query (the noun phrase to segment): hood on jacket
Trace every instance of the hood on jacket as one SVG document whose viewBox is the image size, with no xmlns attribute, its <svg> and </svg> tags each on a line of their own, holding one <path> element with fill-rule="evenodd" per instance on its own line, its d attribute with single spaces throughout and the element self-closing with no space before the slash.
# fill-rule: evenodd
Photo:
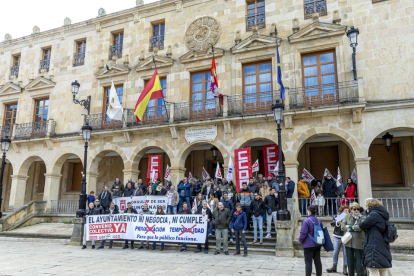
<svg viewBox="0 0 414 276">
<path fill-rule="evenodd" d="M 387 210 L 386 211 L 385 207 L 381 206 L 377 206 L 373 208 L 369 211 L 371 212 L 369 213 L 374 212 L 378 213 L 384 220 L 389 220 L 389 214 Z"/>
</svg>

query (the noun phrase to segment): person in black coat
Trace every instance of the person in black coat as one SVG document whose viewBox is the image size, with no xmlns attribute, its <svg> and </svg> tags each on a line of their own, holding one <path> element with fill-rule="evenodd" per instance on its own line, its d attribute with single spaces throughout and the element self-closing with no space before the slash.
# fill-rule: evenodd
<svg viewBox="0 0 414 276">
<path fill-rule="evenodd" d="M 142 179 L 138 179 L 137 183 L 138 183 L 140 189 L 142 190 L 144 196 L 147 192 L 147 185 L 144 183 L 143 183 Z"/>
<path fill-rule="evenodd" d="M 277 220 L 277 212 L 279 204 L 278 197 L 277 199 L 277 194 L 274 187 L 271 187 L 269 195 L 266 196 L 264 200 L 264 204 L 267 212 L 266 211 L 266 216 L 267 234 L 266 238 L 271 238 L 271 234 L 272 218 L 275 226 L 276 236 L 277 234 L 276 222 Z"/>
<path fill-rule="evenodd" d="M 220 201 L 222 196 L 222 193 L 218 187 L 218 186 L 216 183 L 213 187 L 213 191 L 214 197 L 218 199 L 218 201 Z"/>
<path fill-rule="evenodd" d="M 106 186 L 104 186 L 104 190 L 100 193 L 98 199 L 99 197 L 100 203 L 104 211 L 106 211 L 109 207 L 109 206 L 112 201 L 112 196 L 110 192 L 108 191 L 108 187 Z"/>
<path fill-rule="evenodd" d="M 193 188 L 193 196 L 197 196 L 197 194 L 202 192 L 203 185 L 201 181 L 195 176 L 193 176 L 193 178 L 195 181 Z"/>
<path fill-rule="evenodd" d="M 392 267 L 392 258 L 390 250 L 390 245 L 384 239 L 383 235 L 387 228 L 387 222 L 389 219 L 389 213 L 382 205 L 381 201 L 374 199 L 367 199 L 365 202 L 367 209 L 368 216 L 358 225 L 365 233 L 365 234 L 363 265 L 368 269 L 370 275 L 388 275 L 387 270 Z"/>
<path fill-rule="evenodd" d="M 294 191 L 295 187 L 295 185 L 294 181 L 292 181 L 290 177 L 286 177 L 285 185 L 286 189 L 286 198 L 292 198 L 293 196 Z"/>
<path fill-rule="evenodd" d="M 132 184 L 132 182 L 128 182 L 123 194 L 124 197 L 129 197 L 133 194 L 134 190 Z"/>
<path fill-rule="evenodd" d="M 107 214 L 110 216 L 114 215 L 119 214 L 119 209 L 117 205 L 116 206 L 114 202 L 111 202 L 110 207 L 109 206 L 108 210 L 104 213 Z M 103 249 L 105 244 L 106 240 L 102 240 L 101 243 L 101 245 L 96 249 Z M 112 249 L 113 241 L 113 239 L 109 240 L 109 249 Z"/>
<path fill-rule="evenodd" d="M 257 227 L 259 227 L 260 237 L 260 244 L 264 243 L 263 242 L 263 217 L 266 211 L 264 202 L 263 201 L 258 193 L 254 193 L 254 199 L 251 203 L 250 208 L 252 216 L 254 229 L 254 239 L 252 243 L 254 245 L 257 241 Z"/>
<path fill-rule="evenodd" d="M 127 203 L 127 208 L 124 212 L 124 214 L 138 214 L 138 212 L 132 207 L 132 203 L 130 202 Z M 125 244 L 123 248 L 121 249 L 125 249 L 129 248 L 128 245 L 128 240 L 125 240 Z M 131 245 L 131 249 L 134 249 L 134 241 L 132 240 L 130 241 Z"/>
<path fill-rule="evenodd" d="M 212 220 L 212 213 L 208 206 L 207 201 L 205 200 L 202 201 L 202 207 L 197 210 L 196 214 L 200 214 L 204 216 L 207 216 L 207 221 L 209 224 Z M 208 254 L 209 243 L 208 238 L 208 231 L 206 231 L 206 236 L 204 246 L 204 253 L 207 254 Z M 197 245 L 197 250 L 194 251 L 194 253 L 198 253 L 201 252 L 202 243 Z"/>
<path fill-rule="evenodd" d="M 326 179 L 323 183 L 322 187 L 325 200 L 327 200 L 327 204 L 325 204 L 325 214 L 333 215 L 337 213 L 337 209 L 336 198 L 338 195 L 338 191 L 337 187 L 336 182 L 329 173 L 326 177 Z"/>
</svg>

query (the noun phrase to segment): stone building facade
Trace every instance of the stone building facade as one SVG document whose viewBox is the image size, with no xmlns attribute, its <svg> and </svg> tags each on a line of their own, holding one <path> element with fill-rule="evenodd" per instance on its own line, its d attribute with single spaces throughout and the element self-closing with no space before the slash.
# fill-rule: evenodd
<svg viewBox="0 0 414 276">
<path fill-rule="evenodd" d="M 284 120 L 282 127 L 282 147 L 286 174 L 296 182 L 305 167 L 317 178 L 321 180 L 324 168 L 329 168 L 335 177 L 338 165 L 345 180 L 356 167 L 358 178 L 358 192 L 361 199 L 369 197 L 413 197 L 414 169 L 414 69 L 414 12 L 411 0 L 314 0 L 205 0 L 165 0 L 149 4 L 138 3 L 130 9 L 110 14 L 101 8 L 96 18 L 74 24 L 66 17 L 63 26 L 43 32 L 35 25 L 32 34 L 14 39 L 8 33 L 0 44 L 0 114 L 3 134 L 12 137 L 3 183 L 3 210 L 17 208 L 31 200 L 46 200 L 50 209 L 59 200 L 79 198 L 84 145 L 80 132 L 87 111 L 72 101 L 71 83 L 76 80 L 81 84 L 77 98 L 82 100 L 91 95 L 91 114 L 88 118 L 94 130 L 89 145 L 87 168 L 87 191 L 99 191 L 118 177 L 124 182 L 129 178 L 146 180 L 149 154 L 162 154 L 162 172 L 169 164 L 174 184 L 190 171 L 199 177 L 204 166 L 212 176 L 217 161 L 226 169 L 230 157 L 234 158 L 234 150 L 245 147 L 252 147 L 252 161 L 259 159 L 263 169 L 263 145 L 278 142 L 271 106 L 280 94 L 277 76 L 276 42 L 279 46 L 283 81 L 286 88 Z M 140 93 L 157 66 L 166 98 L 152 103 L 141 125 L 135 122 L 133 110 Z M 107 64 L 125 110 L 122 121 L 109 121 L 105 117 L 107 95 L 111 82 L 106 66 Z M 209 94 L 208 85 L 213 50 L 215 57 L 220 90 L 224 96 L 222 105 Z M 195 127 L 218 128 L 213 141 L 199 140 L 188 144 L 184 131 Z M 352 69 L 352 51 L 346 33 L 352 25 L 359 29 L 356 63 L 358 77 L 355 81 Z M 391 149 L 387 151 L 381 138 L 388 131 L 394 136 Z M 212 157 L 211 146 L 219 149 L 218 157 Z"/>
</svg>

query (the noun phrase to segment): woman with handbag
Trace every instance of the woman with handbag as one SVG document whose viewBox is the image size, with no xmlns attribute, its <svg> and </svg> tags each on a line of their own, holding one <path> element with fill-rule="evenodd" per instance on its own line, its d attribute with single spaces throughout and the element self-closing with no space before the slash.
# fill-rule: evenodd
<svg viewBox="0 0 414 276">
<path fill-rule="evenodd" d="M 364 269 L 362 263 L 364 243 L 365 234 L 359 226 L 359 223 L 363 221 L 366 217 L 361 214 L 361 208 L 359 204 L 354 202 L 349 205 L 351 213 L 347 214 L 344 218 L 341 223 L 341 230 L 345 232 L 344 236 L 341 239 L 343 244 L 345 244 L 347 261 L 348 263 L 348 272 L 349 276 L 354 276 L 356 271 L 358 276 L 365 276 Z"/>
<path fill-rule="evenodd" d="M 345 246 L 342 244 L 342 240 L 341 239 L 344 234 L 345 233 L 341 230 L 341 226 L 342 220 L 337 220 L 337 216 L 339 218 L 342 213 L 349 214 L 349 207 L 347 206 L 341 206 L 338 210 L 338 215 L 335 216 L 331 222 L 331 226 L 335 227 L 334 228 L 333 237 L 334 235 L 334 242 L 333 263 L 332 267 L 326 270 L 328 273 L 337 272 L 337 267 L 339 254 L 342 247 L 343 257 L 343 275 L 348 275 L 347 266 L 347 262 Z"/>
</svg>

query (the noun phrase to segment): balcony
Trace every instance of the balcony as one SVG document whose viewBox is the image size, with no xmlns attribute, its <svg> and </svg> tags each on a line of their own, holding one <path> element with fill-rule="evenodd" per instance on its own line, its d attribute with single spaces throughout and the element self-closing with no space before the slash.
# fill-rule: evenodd
<svg viewBox="0 0 414 276">
<path fill-rule="evenodd" d="M 30 139 L 39 138 L 43 138 L 49 136 L 55 136 L 55 121 L 51 120 L 36 122 L 20 124 L 16 125 L 16 129 L 15 138 L 17 140 Z"/>
<path fill-rule="evenodd" d="M 347 81 L 345 82 L 340 82 L 335 84 L 331 84 L 314 86 L 293 88 L 289 89 L 290 105 L 290 109 L 300 109 L 313 108 L 325 106 L 342 105 L 349 104 L 358 103 L 359 99 L 358 92 L 358 81 Z"/>
<path fill-rule="evenodd" d="M 0 130 L 1 138 L 5 138 L 6 137 L 10 138 L 12 137 L 13 129 L 13 125 L 8 125 L 4 126 L 0 126 Z"/>
<path fill-rule="evenodd" d="M 13 76 L 16 78 L 18 77 L 19 73 L 19 66 L 14 66 L 10 68 L 10 77 Z"/>
<path fill-rule="evenodd" d="M 257 115 L 268 114 L 272 113 L 271 107 L 275 100 L 280 98 L 280 91 L 270 91 L 268 92 L 264 92 L 252 94 L 246 94 L 230 96 L 228 98 L 228 116 L 252 116 Z"/>
<path fill-rule="evenodd" d="M 47 72 L 49 71 L 50 63 L 50 59 L 46 59 L 48 60 L 41 60 L 40 63 L 39 73 L 41 73 L 43 69 Z"/>
<path fill-rule="evenodd" d="M 312 14 L 315 13 L 319 13 L 319 16 L 323 16 L 327 15 L 326 0 L 305 0 L 304 5 L 304 15 L 305 19 L 309 19 L 312 18 Z"/>
<path fill-rule="evenodd" d="M 169 118 L 168 113 L 169 115 L 170 110 L 169 109 L 169 105 L 166 106 L 164 105 L 160 106 L 156 106 L 148 107 L 147 108 L 142 119 L 138 124 L 136 121 L 136 117 L 134 113 L 134 109 L 127 109 L 126 112 L 126 121 L 127 127 L 131 127 L 148 126 L 155 125 L 168 124 Z"/>
<path fill-rule="evenodd" d="M 114 57 L 120 58 L 122 57 L 123 45 L 124 44 L 115 44 L 117 45 L 110 46 L 109 55 L 109 60 L 112 60 L 112 57 L 116 56 Z"/>
<path fill-rule="evenodd" d="M 191 121 L 198 121 L 212 119 L 224 116 L 223 115 L 222 106 L 220 103 L 219 98 L 214 98 L 212 99 L 201 100 L 186 102 L 174 103 L 174 122 Z"/>
<path fill-rule="evenodd" d="M 164 35 L 160 35 L 158 36 L 150 37 L 149 44 L 149 51 L 153 51 L 154 46 L 155 47 L 158 47 L 159 50 L 163 50 L 164 48 Z"/>
<path fill-rule="evenodd" d="M 85 57 L 85 53 L 83 52 L 79 53 L 75 53 L 74 56 L 73 65 L 74 67 L 84 65 Z"/>
<path fill-rule="evenodd" d="M 251 31 L 251 30 L 253 26 L 257 26 L 259 29 L 264 28 L 266 27 L 265 18 L 265 12 L 260 12 L 262 13 L 258 13 L 247 15 L 246 16 L 246 31 Z"/>
<path fill-rule="evenodd" d="M 112 120 L 107 117 L 105 113 L 99 113 L 95 114 L 92 114 L 88 116 L 87 115 L 85 119 L 89 121 L 89 125 L 93 128 L 94 131 L 101 130 L 99 131 L 111 130 L 122 129 L 123 125 L 123 119 L 122 121 L 116 120 Z"/>
</svg>

